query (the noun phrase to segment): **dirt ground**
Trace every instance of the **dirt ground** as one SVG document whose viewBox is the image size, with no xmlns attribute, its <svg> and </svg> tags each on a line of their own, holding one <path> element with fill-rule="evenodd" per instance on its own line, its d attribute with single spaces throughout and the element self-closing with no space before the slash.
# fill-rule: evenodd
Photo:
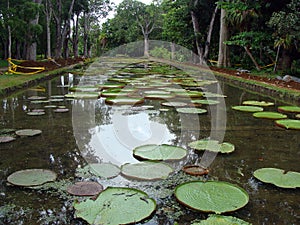
<svg viewBox="0 0 300 225">
<path fill-rule="evenodd" d="M 282 87 L 290 89 L 299 90 L 300 90 L 300 83 L 291 80 L 291 81 L 286 82 L 282 80 L 276 79 L 272 79 L 264 77 L 252 75 L 248 73 L 241 73 L 235 70 L 213 67 L 209 67 L 214 71 L 224 73 L 232 76 L 241 77 L 245 79 L 254 80 L 262 82 L 273 85 L 278 87 Z M 71 58 L 69 59 L 60 59 L 53 61 L 38 61 L 40 62 L 32 61 L 26 61 L 21 63 L 21 66 L 32 67 L 45 67 L 47 72 L 56 69 L 70 65 L 78 63 L 84 60 L 83 58 Z M 27 72 L 23 70 L 22 72 Z"/>
</svg>

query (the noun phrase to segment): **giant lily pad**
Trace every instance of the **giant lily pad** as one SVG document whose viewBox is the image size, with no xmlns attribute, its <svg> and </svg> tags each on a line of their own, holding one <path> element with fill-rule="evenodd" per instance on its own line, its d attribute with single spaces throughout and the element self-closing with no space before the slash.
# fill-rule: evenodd
<svg viewBox="0 0 300 225">
<path fill-rule="evenodd" d="M 281 120 L 277 120 L 275 121 L 276 125 L 277 125 L 284 128 L 288 129 L 292 129 L 299 130 L 300 128 L 300 120 L 292 119 L 285 119 Z"/>
<path fill-rule="evenodd" d="M 19 136 L 35 136 L 41 134 L 42 132 L 41 130 L 31 129 L 23 129 L 21 130 L 17 130 L 15 133 Z"/>
<path fill-rule="evenodd" d="M 175 95 L 171 94 L 145 94 L 144 98 L 145 97 L 147 99 L 151 99 L 155 100 L 155 99 L 159 100 L 170 99 L 175 97 Z"/>
<path fill-rule="evenodd" d="M 72 185 L 67 188 L 67 192 L 70 194 L 78 196 L 93 196 L 99 194 L 102 190 L 103 192 L 103 186 L 100 184 L 96 182 L 78 182 Z"/>
<path fill-rule="evenodd" d="M 232 144 L 227 142 L 219 143 L 219 142 L 215 140 L 201 139 L 203 140 L 199 140 L 189 143 L 188 146 L 194 149 L 199 150 L 206 150 L 214 152 L 226 153 L 230 153 L 234 151 L 235 150 L 235 146 Z"/>
<path fill-rule="evenodd" d="M 200 99 L 198 100 L 193 100 L 192 103 L 195 104 L 212 105 L 215 105 L 220 103 L 220 102 L 216 100 L 204 99 Z"/>
<path fill-rule="evenodd" d="M 12 174 L 8 176 L 7 181 L 11 184 L 19 186 L 26 186 L 24 187 L 36 186 L 41 185 L 45 183 L 55 181 L 57 177 L 56 173 L 52 171 L 44 169 L 25 169 L 27 170 L 22 170 L 15 172 Z"/>
<path fill-rule="evenodd" d="M 226 182 L 214 181 L 209 181 L 205 182 L 199 181 L 192 181 L 180 185 L 176 187 L 175 191 L 175 195 L 177 199 L 180 203 L 189 207 L 193 209 L 205 212 L 213 212 L 219 214 L 226 212 L 230 212 L 235 211 L 243 207 L 248 203 L 249 199 L 247 192 L 243 189 L 235 185 Z"/>
<path fill-rule="evenodd" d="M 145 193 L 141 191 L 136 189 L 117 187 L 109 187 L 101 193 L 95 201 L 89 199 L 79 203 L 75 203 L 74 207 L 75 209 L 75 216 L 78 218 L 82 218 L 90 224 L 113 224 L 111 225 L 123 224 L 136 223 L 144 219 L 149 217 L 155 210 L 156 204 L 155 200 L 151 198 Z"/>
<path fill-rule="evenodd" d="M 283 112 L 298 113 L 300 113 L 300 107 L 298 106 L 279 106 L 278 109 L 278 111 Z"/>
<path fill-rule="evenodd" d="M 120 172 L 120 168 L 117 166 L 113 164 L 109 163 L 92 163 L 88 165 L 87 166 L 87 167 L 91 173 L 101 177 L 104 178 L 112 178 L 118 176 Z"/>
<path fill-rule="evenodd" d="M 200 221 L 201 222 L 194 222 L 190 225 L 251 225 L 251 224 L 245 221 L 235 217 L 229 216 L 225 216 L 221 215 L 211 214 L 208 219 Z"/>
<path fill-rule="evenodd" d="M 146 161 L 146 162 L 137 163 L 131 164 L 124 164 L 121 168 L 121 173 L 126 177 L 127 177 L 140 180 L 153 180 L 166 179 L 173 170 L 170 166 L 164 163 Z"/>
<path fill-rule="evenodd" d="M 0 143 L 6 143 L 14 141 L 16 138 L 12 136 L 6 135 L 2 135 L 4 136 L 0 136 Z"/>
<path fill-rule="evenodd" d="M 187 103 L 183 102 L 165 102 L 161 103 L 162 106 L 173 107 L 183 107 L 187 105 Z"/>
<path fill-rule="evenodd" d="M 119 97 L 115 98 L 107 98 L 105 99 L 105 103 L 109 104 L 120 105 L 130 105 L 141 104 L 145 101 L 144 100 L 143 98 L 132 98 Z"/>
<path fill-rule="evenodd" d="M 177 110 L 176 108 L 177 112 L 181 113 L 192 114 L 203 114 L 207 112 L 207 110 L 206 109 L 194 108 L 177 108 Z"/>
<path fill-rule="evenodd" d="M 260 112 L 264 110 L 262 107 L 254 106 L 232 106 L 232 109 L 245 112 Z"/>
<path fill-rule="evenodd" d="M 45 115 L 45 112 L 43 111 L 30 111 L 32 112 L 27 112 L 27 115 L 34 116 L 38 116 Z"/>
<path fill-rule="evenodd" d="M 257 112 L 253 114 L 254 117 L 259 118 L 274 119 L 283 119 L 287 118 L 287 115 L 281 114 L 282 113 L 272 112 Z"/>
<path fill-rule="evenodd" d="M 187 151 L 183 148 L 177 146 L 167 145 L 165 144 L 161 145 L 157 145 L 151 144 L 153 145 L 144 145 L 137 147 L 133 150 L 133 153 L 135 157 L 144 159 L 153 160 L 179 160 L 183 158 L 187 155 Z"/>
<path fill-rule="evenodd" d="M 273 102 L 259 101 L 251 100 L 247 100 L 249 101 L 243 101 L 243 103 L 241 104 L 245 105 L 260 106 L 273 106 L 274 104 Z"/>
<path fill-rule="evenodd" d="M 288 171 L 288 172 L 281 169 L 275 168 L 263 168 L 256 170 L 254 173 L 254 177 L 255 177 L 263 182 L 268 183 L 270 183 L 282 188 L 299 188 L 300 186 L 300 173 L 298 172 Z"/>
</svg>

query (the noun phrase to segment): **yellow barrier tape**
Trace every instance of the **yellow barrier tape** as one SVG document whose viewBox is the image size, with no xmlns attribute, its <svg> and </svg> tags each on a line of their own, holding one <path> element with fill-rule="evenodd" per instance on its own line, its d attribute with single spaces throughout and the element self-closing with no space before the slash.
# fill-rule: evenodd
<svg viewBox="0 0 300 225">
<path fill-rule="evenodd" d="M 8 68 L 8 72 L 15 74 L 26 75 L 31 75 L 39 73 L 45 70 L 45 67 L 26 67 L 17 65 L 13 63 L 11 58 L 8 58 L 7 60 L 9 64 Z M 19 72 L 18 73 L 17 68 L 19 68 L 31 70 L 36 70 L 32 72 Z M 14 59 L 14 61 L 24 62 L 26 60 L 18 60 Z"/>
</svg>

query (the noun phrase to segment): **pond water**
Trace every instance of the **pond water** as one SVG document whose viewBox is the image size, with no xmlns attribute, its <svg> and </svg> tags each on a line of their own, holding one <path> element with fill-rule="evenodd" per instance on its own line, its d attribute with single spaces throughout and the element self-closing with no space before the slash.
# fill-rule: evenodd
<svg viewBox="0 0 300 225">
<path fill-rule="evenodd" d="M 272 120 L 254 118 L 251 113 L 235 111 L 230 108 L 234 105 L 241 105 L 244 100 L 259 100 L 275 102 L 274 106 L 266 107 L 265 111 L 277 111 L 277 107 L 286 103 L 237 88 L 219 81 L 219 86 L 227 97 L 223 99 L 226 114 L 227 124 L 226 130 L 221 127 L 219 131 L 224 133 L 224 141 L 234 144 L 236 149 L 233 153 L 212 156 L 209 175 L 203 178 L 188 176 L 181 171 L 182 166 L 201 162 L 203 155 L 192 150 L 186 145 L 191 141 L 212 136 L 211 112 L 218 106 L 201 106 L 209 111 L 202 115 L 178 113 L 175 108 L 160 106 L 167 100 L 146 99 L 144 103 L 135 106 L 113 105 L 106 104 L 105 98 L 95 99 L 69 99 L 62 97 L 69 92 L 67 85 L 76 85 L 82 77 L 69 74 L 63 76 L 43 83 L 37 87 L 16 93 L 1 100 L 0 129 L 42 129 L 42 134 L 38 136 L 17 138 L 14 142 L 0 144 L 0 224 L 86 224 L 82 219 L 74 219 L 74 212 L 72 205 L 76 198 L 67 194 L 62 187 L 82 178 L 78 174 L 78 168 L 82 168 L 88 163 L 110 162 L 118 166 L 139 161 L 132 156 L 131 149 L 143 144 L 172 144 L 188 149 L 188 156 L 183 160 L 176 162 L 169 162 L 176 171 L 165 180 L 149 182 L 126 179 L 120 175 L 112 179 L 90 178 L 106 186 L 127 186 L 143 190 L 158 202 L 156 213 L 141 224 L 189 224 L 196 219 L 205 219 L 207 214 L 188 209 L 178 203 L 173 194 L 176 185 L 191 180 L 204 179 L 226 181 L 240 186 L 248 192 L 250 200 L 246 206 L 234 212 L 224 214 L 237 217 L 253 224 L 300 224 L 300 197 L 299 189 L 284 189 L 260 182 L 253 177 L 253 172 L 259 168 L 272 167 L 300 172 L 299 160 L 300 152 L 300 132 L 277 127 Z M 13 172 L 30 168 L 45 168 L 57 172 L 59 182 L 49 188 L 38 190 L 7 185 L 6 178 Z M 126 70 L 119 72 L 125 65 L 117 64 L 109 72 L 113 74 L 119 71 L 118 77 L 146 77 L 140 72 L 144 69 L 143 64 L 129 65 L 130 68 L 138 68 L 138 75 Z M 108 76 L 90 76 L 86 78 L 85 82 L 98 84 L 105 83 Z M 31 116 L 26 113 L 35 109 L 45 109 L 45 116 Z M 33 102 L 28 99 L 33 96 L 45 96 L 48 101 L 43 103 Z M 57 113 L 47 104 L 69 109 L 68 113 Z"/>
</svg>

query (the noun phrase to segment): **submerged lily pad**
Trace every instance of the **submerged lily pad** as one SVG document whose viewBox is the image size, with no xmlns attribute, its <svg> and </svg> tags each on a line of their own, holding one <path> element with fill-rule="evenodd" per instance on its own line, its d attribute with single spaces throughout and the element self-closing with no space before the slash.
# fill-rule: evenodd
<svg viewBox="0 0 300 225">
<path fill-rule="evenodd" d="M 0 136 L 0 143 L 6 143 L 11 142 L 15 140 L 16 140 L 16 138 L 12 136 L 4 135 L 2 136 Z"/>
<path fill-rule="evenodd" d="M 103 186 L 100 184 L 96 182 L 78 182 L 72 185 L 67 188 L 67 192 L 70 194 L 78 196 L 93 196 L 98 194 L 103 191 Z"/>
<path fill-rule="evenodd" d="M 208 219 L 197 222 L 194 222 L 190 225 L 250 225 L 252 224 L 245 221 L 235 217 L 229 216 L 225 216 L 221 215 L 211 214 Z"/>
<path fill-rule="evenodd" d="M 108 178 L 113 178 L 119 175 L 120 171 L 120 168 L 117 166 L 113 164 L 109 163 L 92 163 L 86 166 L 92 174 L 99 176 L 103 178 L 110 179 Z"/>
<path fill-rule="evenodd" d="M 183 148 L 176 146 L 169 145 L 165 144 L 161 145 L 157 145 L 151 144 L 153 145 L 144 145 L 136 147 L 133 151 L 134 156 L 138 158 L 146 159 L 151 160 L 179 160 L 183 158 L 187 155 L 187 151 Z"/>
<path fill-rule="evenodd" d="M 145 193 L 139 190 L 135 189 L 120 187 L 109 187 L 101 193 L 95 201 L 89 199 L 79 203 L 75 203 L 74 207 L 75 209 L 75 216 L 78 218 L 82 218 L 90 224 L 123 224 L 136 223 L 144 219 L 149 217 L 155 210 L 156 204 L 155 200 L 151 198 Z"/>
<path fill-rule="evenodd" d="M 300 113 L 300 107 L 298 106 L 279 106 L 278 109 L 278 111 L 283 112 L 296 113 Z"/>
<path fill-rule="evenodd" d="M 277 120 L 275 121 L 276 125 L 277 125 L 284 128 L 288 129 L 292 129 L 299 130 L 300 128 L 300 120 L 292 119 L 284 119 L 280 120 Z"/>
<path fill-rule="evenodd" d="M 243 189 L 235 185 L 226 182 L 214 181 L 208 181 L 204 182 L 200 181 L 192 181 L 180 185 L 176 187 L 175 191 L 175 195 L 177 199 L 180 203 L 193 209 L 205 212 L 213 212 L 219 214 L 226 212 L 230 212 L 235 211 L 243 207 L 248 203 L 249 199 L 248 193 Z"/>
<path fill-rule="evenodd" d="M 41 130 L 31 129 L 23 129 L 21 130 L 17 130 L 15 133 L 19 136 L 33 136 L 41 134 L 42 132 Z"/>
<path fill-rule="evenodd" d="M 199 140 L 189 143 L 188 146 L 194 149 L 199 150 L 206 150 L 214 152 L 226 153 L 230 153 L 234 151 L 235 150 L 235 146 L 232 144 L 227 142 L 219 143 L 219 142 L 215 140 L 201 139 L 203 140 Z"/>
<path fill-rule="evenodd" d="M 259 101 L 251 100 L 247 100 L 249 101 L 243 101 L 243 103 L 241 104 L 245 105 L 260 106 L 273 106 L 274 104 L 273 102 Z"/>
<path fill-rule="evenodd" d="M 36 186 L 41 185 L 45 183 L 55 181 L 57 177 L 56 173 L 50 170 L 42 169 L 25 169 L 27 170 L 22 170 L 15 172 L 12 174 L 8 176 L 7 181 L 11 184 L 19 186 L 27 186 L 25 187 Z"/>
<path fill-rule="evenodd" d="M 274 119 L 283 119 L 287 118 L 287 115 L 281 114 L 282 113 L 272 112 L 257 112 L 253 114 L 254 117 L 259 118 Z"/>
<path fill-rule="evenodd" d="M 181 113 L 192 114 L 203 114 L 207 112 L 207 110 L 206 109 L 194 108 L 177 108 L 177 110 L 176 108 L 177 112 Z"/>
<path fill-rule="evenodd" d="M 245 112 L 260 112 L 264 110 L 262 107 L 254 106 L 232 106 L 232 109 Z"/>
<path fill-rule="evenodd" d="M 299 188 L 300 186 L 300 173 L 298 172 L 288 171 L 288 172 L 281 169 L 275 168 L 262 168 L 257 170 L 256 170 L 253 175 L 258 179 L 266 183 L 270 183 L 282 188 Z"/>
<path fill-rule="evenodd" d="M 173 170 L 170 166 L 164 163 L 147 161 L 145 162 L 130 164 L 124 164 L 121 168 L 121 173 L 126 177 L 133 178 L 131 179 L 146 180 L 153 180 L 166 179 Z"/>
<path fill-rule="evenodd" d="M 120 105 L 129 105 L 142 104 L 144 102 L 144 98 L 129 98 L 121 97 L 119 98 L 107 98 L 105 99 L 105 103 L 109 104 Z"/>
</svg>

